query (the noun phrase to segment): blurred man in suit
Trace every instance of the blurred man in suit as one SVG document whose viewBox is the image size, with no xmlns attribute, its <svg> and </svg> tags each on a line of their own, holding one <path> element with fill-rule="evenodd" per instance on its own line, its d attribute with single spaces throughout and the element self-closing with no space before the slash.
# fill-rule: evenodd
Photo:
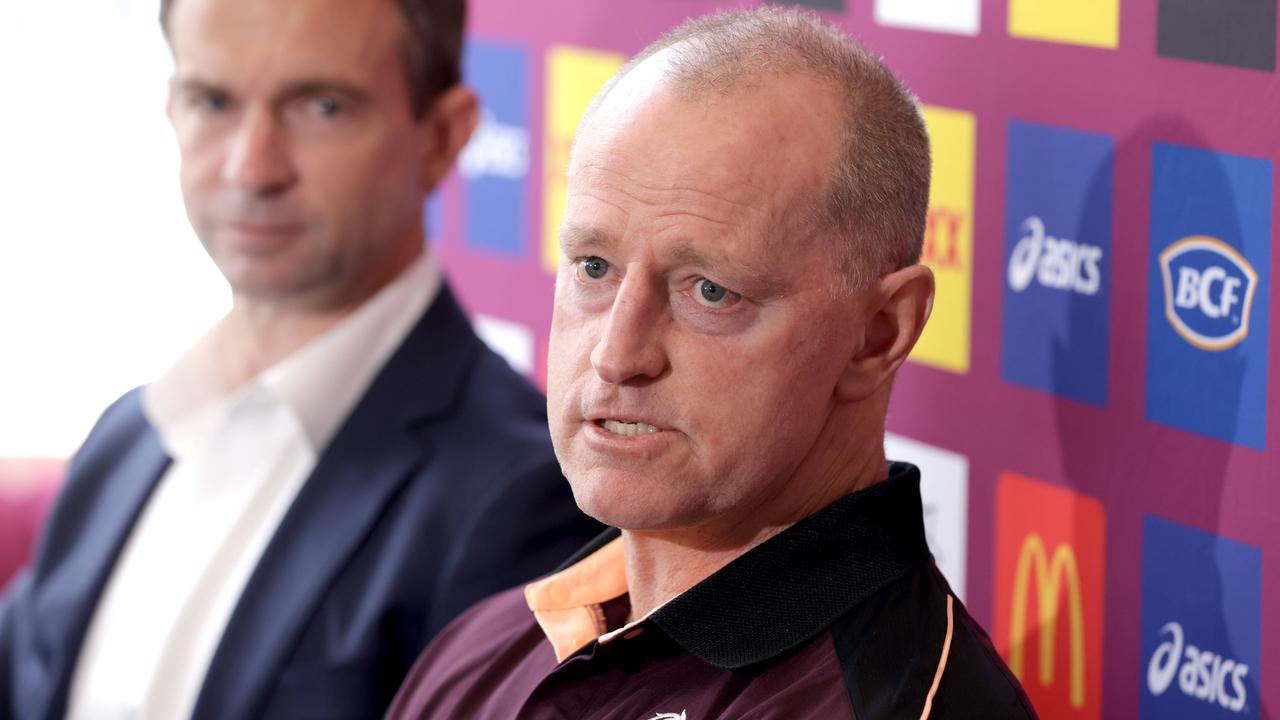
<svg viewBox="0 0 1280 720">
<path fill-rule="evenodd" d="M 107 410 L 75 458 L 31 567 L 9 588 L 0 620 L 0 718 L 127 718 L 375 717 L 382 712 L 412 661 L 430 637 L 475 599 L 543 572 L 599 528 L 576 510 L 550 451 L 543 398 L 477 339 L 424 246 L 422 203 L 445 175 L 477 124 L 477 100 L 458 81 L 465 9 L 461 0 L 167 0 L 160 16 L 176 61 L 168 110 L 182 156 L 181 180 L 189 219 L 232 291 L 233 309 L 161 379 L 122 398 Z"/>
<path fill-rule="evenodd" d="M 585 547 L 561 572 L 482 602 L 441 633 L 416 665 L 389 714 L 391 718 L 638 720 L 642 718 L 719 719 L 1034 718 L 1025 694 L 932 562 L 924 537 L 918 469 L 884 458 L 884 429 L 892 382 L 930 314 L 934 288 L 931 272 L 919 263 L 930 174 L 928 139 L 914 98 L 881 62 L 835 28 L 804 12 L 765 7 L 690 20 L 640 53 L 601 91 L 578 130 L 569 176 L 549 359 L 549 416 L 556 453 L 584 511 L 617 528 Z"/>
</svg>

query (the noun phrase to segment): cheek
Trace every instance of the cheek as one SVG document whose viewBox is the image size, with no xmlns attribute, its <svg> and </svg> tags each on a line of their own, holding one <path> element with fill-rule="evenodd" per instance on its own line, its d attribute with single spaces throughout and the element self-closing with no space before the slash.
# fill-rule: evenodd
<svg viewBox="0 0 1280 720">
<path fill-rule="evenodd" d="M 221 165 L 213 153 L 184 152 L 181 160 L 179 178 L 181 191 L 188 218 L 193 228 L 202 241 L 209 241 L 216 222 L 218 199 L 224 194 L 221 189 Z"/>
<path fill-rule="evenodd" d="M 836 375 L 832 358 L 821 352 L 816 352 L 821 343 L 814 341 L 795 346 L 787 357 L 787 361 L 778 367 L 775 377 L 769 385 L 771 392 L 770 421 L 780 437 L 797 446 L 810 447 L 825 424 L 833 408 Z"/>
<path fill-rule="evenodd" d="M 383 173 L 377 172 L 375 164 L 358 149 L 323 147 L 310 152 L 305 149 L 295 154 L 295 162 L 303 189 L 325 196 L 328 207 L 339 206 L 357 198 L 363 203 L 380 200 L 384 195 L 384 188 L 390 187 L 388 180 L 395 177 L 395 165 L 388 165 Z"/>
<path fill-rule="evenodd" d="M 699 455 L 720 458 L 719 462 L 731 462 L 749 452 L 760 441 L 759 432 L 768 423 L 763 418 L 771 414 L 770 396 L 761 385 L 767 378 L 752 351 L 733 342 L 710 340 L 701 336 L 695 344 L 671 343 L 668 347 L 683 349 L 671 358 L 671 376 L 664 391 L 665 399 L 679 409 L 679 413 L 686 421 Z"/>
<path fill-rule="evenodd" d="M 209 121 L 202 121 L 196 118 L 185 116 L 173 120 L 174 135 L 184 176 L 218 177 L 231 150 L 236 136 L 236 122 L 232 119 L 225 119 L 221 122 Z"/>
<path fill-rule="evenodd" d="M 684 404 L 694 403 L 689 409 L 701 422 L 710 449 L 720 453 L 736 453 L 745 458 L 754 456 L 776 439 L 808 436 L 815 432 L 824 417 L 833 387 L 827 365 L 816 361 L 820 356 L 814 353 L 814 344 L 789 337 L 780 337 L 769 343 L 721 343 L 689 353 L 683 358 L 687 381 L 680 391 Z"/>
<path fill-rule="evenodd" d="M 549 342 L 549 371 L 555 368 L 578 368 L 589 363 L 590 352 L 597 338 L 598 326 L 607 319 L 607 303 L 603 308 L 584 303 L 582 288 L 577 286 L 573 266 L 563 264 L 558 272 L 553 301 L 553 312 Z"/>
<path fill-rule="evenodd" d="M 554 305 L 553 319 L 548 341 L 547 380 L 548 401 L 552 416 L 559 416 L 555 408 L 569 408 L 574 403 L 575 385 L 582 381 L 586 370 L 590 365 L 589 359 L 593 341 L 593 324 L 589 319 L 573 309 L 564 305 L 562 294 L 557 290 Z"/>
<path fill-rule="evenodd" d="M 394 189 L 391 197 L 402 195 L 406 186 L 416 190 L 417 185 L 415 181 L 416 149 L 407 133 L 395 133 L 382 126 L 359 128 L 340 137 L 310 138 L 297 138 L 294 147 L 294 159 L 304 180 L 311 180 L 342 191 L 351 196 L 374 198 L 387 195 L 388 191 Z"/>
<path fill-rule="evenodd" d="M 346 255 L 362 254 L 371 249 L 383 248 L 403 238 L 406 226 L 421 222 L 421 196 L 411 176 L 405 155 L 382 154 L 366 146 L 357 145 L 349 148 L 325 148 L 324 152 L 299 154 L 297 162 L 301 182 L 295 190 L 295 201 L 304 206 L 314 218 L 325 226 L 325 235 L 334 237 L 339 246 L 335 251 Z"/>
<path fill-rule="evenodd" d="M 217 147 L 210 144 L 193 144 L 179 142 L 180 168 L 179 174 L 181 187 L 189 201 L 200 199 L 192 191 L 212 190 L 220 181 L 222 168 L 222 159 Z"/>
</svg>

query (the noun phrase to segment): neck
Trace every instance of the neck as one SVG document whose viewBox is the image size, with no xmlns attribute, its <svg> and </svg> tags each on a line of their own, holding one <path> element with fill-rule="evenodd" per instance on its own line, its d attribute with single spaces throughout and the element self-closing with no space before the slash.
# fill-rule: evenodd
<svg viewBox="0 0 1280 720">
<path fill-rule="evenodd" d="M 760 544 L 844 496 L 877 483 L 888 475 L 883 448 L 883 413 L 866 407 L 850 409 L 845 418 L 834 412 L 807 457 L 785 482 L 772 484 L 783 491 L 755 498 L 748 506 L 690 527 L 654 531 L 622 530 L 632 619 L 642 618 Z"/>
<path fill-rule="evenodd" d="M 335 325 L 353 309 L 346 307 L 326 312 L 291 312 L 268 306 L 237 301 L 223 324 L 225 342 L 220 346 L 219 359 L 232 387 L 239 387 L 289 356 Z"/>
<path fill-rule="evenodd" d="M 340 298 L 324 300 L 312 297 L 260 298 L 238 293 L 233 295 L 233 306 L 223 323 L 223 340 L 219 360 L 234 388 L 240 386 L 286 358 L 339 323 L 395 279 L 420 255 L 422 246 L 418 245 L 413 253 L 388 266 L 385 271 L 364 277 L 359 285 L 344 292 Z"/>
</svg>

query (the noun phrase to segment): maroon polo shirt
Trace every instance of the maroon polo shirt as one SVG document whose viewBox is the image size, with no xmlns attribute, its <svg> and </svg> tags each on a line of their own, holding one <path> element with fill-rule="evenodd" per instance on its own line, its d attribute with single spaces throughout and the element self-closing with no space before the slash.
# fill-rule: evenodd
<svg viewBox="0 0 1280 720">
<path fill-rule="evenodd" d="M 495 720 L 704 720 L 758 718 L 843 720 L 882 718 L 1035 718 L 1025 693 L 935 567 L 924 538 L 917 468 L 894 462 L 888 480 L 848 496 L 771 538 L 634 624 L 623 625 L 629 613 L 621 540 L 614 529 L 580 552 L 566 569 L 529 586 L 504 592 L 477 605 L 446 628 L 418 659 L 389 711 L 388 718 Z"/>
</svg>

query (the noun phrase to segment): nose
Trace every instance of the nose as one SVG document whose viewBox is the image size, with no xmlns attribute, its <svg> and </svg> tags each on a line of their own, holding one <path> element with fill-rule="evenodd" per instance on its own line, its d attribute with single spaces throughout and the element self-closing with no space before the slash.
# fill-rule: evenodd
<svg viewBox="0 0 1280 720">
<path fill-rule="evenodd" d="M 244 114 L 242 123 L 230 141 L 230 147 L 223 166 L 223 179 L 229 184 L 257 195 L 272 195 L 281 193 L 296 181 L 296 172 L 291 158 L 286 134 L 280 123 L 271 111 L 266 109 L 250 109 Z"/>
<path fill-rule="evenodd" d="M 668 363 L 661 336 L 667 317 L 663 293 L 636 275 L 628 275 L 622 282 L 611 306 L 604 331 L 592 351 L 590 359 L 595 372 L 604 381 L 611 384 L 637 383 L 659 378 L 667 368 Z"/>
</svg>

